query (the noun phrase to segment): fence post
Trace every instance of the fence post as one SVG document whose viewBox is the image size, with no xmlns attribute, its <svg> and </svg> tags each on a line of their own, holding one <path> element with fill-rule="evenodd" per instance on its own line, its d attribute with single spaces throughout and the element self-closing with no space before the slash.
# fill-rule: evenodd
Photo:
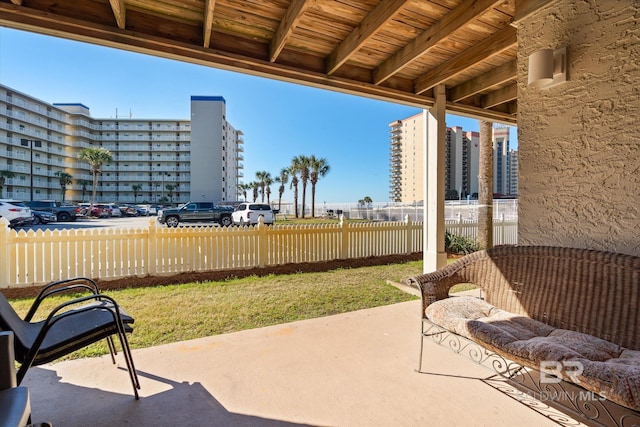
<svg viewBox="0 0 640 427">
<path fill-rule="evenodd" d="M 347 221 L 345 221 L 344 214 L 340 215 L 340 220 L 339 224 L 342 230 L 341 235 L 341 251 L 339 255 L 339 259 L 347 259 L 349 251 L 349 237 L 348 232 Z"/>
<path fill-rule="evenodd" d="M 146 274 L 153 275 L 157 273 L 157 227 L 155 218 L 150 220 L 149 225 L 149 229 L 148 240 L 147 244 L 146 265 L 147 269 Z"/>
<path fill-rule="evenodd" d="M 413 246 L 413 240 L 412 223 L 410 219 L 410 217 L 407 213 L 404 218 L 405 226 L 406 239 L 406 244 L 405 253 L 408 255 L 412 253 L 411 249 Z"/>
<path fill-rule="evenodd" d="M 0 218 L 0 273 L 0 288 L 6 288 L 11 285 L 10 276 L 12 269 L 10 267 L 10 260 L 15 260 L 15 256 L 10 256 L 13 249 L 9 247 L 9 240 L 8 235 L 11 230 L 9 226 L 9 221 L 5 218 Z"/>
<path fill-rule="evenodd" d="M 257 226 L 258 236 L 258 263 L 259 267 L 265 267 L 268 256 L 267 228 L 264 223 L 264 216 L 259 216 Z"/>
</svg>

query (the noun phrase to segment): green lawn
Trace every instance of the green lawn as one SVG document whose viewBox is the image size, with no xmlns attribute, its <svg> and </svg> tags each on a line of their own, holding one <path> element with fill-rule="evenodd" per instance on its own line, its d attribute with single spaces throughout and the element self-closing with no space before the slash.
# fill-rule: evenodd
<svg viewBox="0 0 640 427">
<path fill-rule="evenodd" d="M 134 333 L 129 337 L 132 348 L 139 348 L 294 321 L 330 315 L 417 299 L 386 283 L 387 279 L 398 282 L 422 272 L 422 261 L 412 261 L 407 263 L 336 270 L 318 273 L 302 273 L 262 277 L 251 277 L 221 281 L 107 291 L 136 320 Z M 92 356 L 107 353 L 107 346 L 99 343 L 75 353 L 72 357 Z M 32 299 L 11 300 L 11 304 L 21 314 L 26 313 Z M 41 314 L 61 302 L 61 298 L 52 298 L 41 310 Z"/>
</svg>

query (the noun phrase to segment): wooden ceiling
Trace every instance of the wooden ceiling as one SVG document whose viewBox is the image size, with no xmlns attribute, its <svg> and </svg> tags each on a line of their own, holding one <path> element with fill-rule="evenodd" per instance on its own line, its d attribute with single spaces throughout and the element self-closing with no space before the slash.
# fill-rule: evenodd
<svg viewBox="0 0 640 427">
<path fill-rule="evenodd" d="M 446 87 L 448 112 L 512 124 L 516 123 L 517 101 L 516 73 L 517 39 L 515 23 L 545 4 L 550 0 L 250 0 L 0 0 L 0 25 L 226 69 L 425 108 L 433 105 L 433 87 L 442 84 Z"/>
</svg>

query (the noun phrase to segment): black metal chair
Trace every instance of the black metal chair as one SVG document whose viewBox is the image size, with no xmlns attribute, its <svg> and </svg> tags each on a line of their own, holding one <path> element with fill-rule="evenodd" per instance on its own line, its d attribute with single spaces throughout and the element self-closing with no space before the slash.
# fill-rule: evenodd
<svg viewBox="0 0 640 427">
<path fill-rule="evenodd" d="M 140 386 L 126 334 L 133 332 L 134 319 L 122 310 L 113 298 L 102 294 L 93 280 L 86 278 L 72 278 L 51 283 L 45 286 L 36 298 L 24 319 L 20 318 L 4 296 L 0 292 L 0 330 L 12 331 L 14 335 L 15 358 L 21 364 L 17 374 L 18 385 L 22 381 L 29 367 L 48 363 L 103 339 L 107 340 L 113 363 L 115 364 L 116 347 L 113 341 L 114 334 L 119 339 L 134 391 L 134 395 L 137 400 Z M 49 296 L 66 292 L 86 292 L 90 294 L 74 298 L 59 305 L 49 312 L 44 320 L 32 321 L 42 302 Z"/>
<path fill-rule="evenodd" d="M 19 426 L 24 426 L 31 423 L 31 410 L 29 392 L 27 388 L 17 386 L 14 358 L 13 333 L 9 331 L 0 331 L 0 425 L 8 427 Z"/>
</svg>

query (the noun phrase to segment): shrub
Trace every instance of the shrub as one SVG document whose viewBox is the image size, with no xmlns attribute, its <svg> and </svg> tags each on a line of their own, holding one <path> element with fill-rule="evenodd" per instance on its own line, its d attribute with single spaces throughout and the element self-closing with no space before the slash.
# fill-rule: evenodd
<svg viewBox="0 0 640 427">
<path fill-rule="evenodd" d="M 459 254 L 463 254 L 465 255 L 477 251 L 481 249 L 479 244 L 474 240 L 470 238 L 453 234 L 453 233 L 447 231 L 445 235 L 445 250 L 450 253 Z"/>
</svg>

